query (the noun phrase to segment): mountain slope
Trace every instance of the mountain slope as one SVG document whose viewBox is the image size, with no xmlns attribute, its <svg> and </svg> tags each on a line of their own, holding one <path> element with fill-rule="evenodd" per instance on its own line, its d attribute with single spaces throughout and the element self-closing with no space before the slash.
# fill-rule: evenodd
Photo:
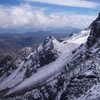
<svg viewBox="0 0 100 100">
<path fill-rule="evenodd" d="M 85 44 L 80 48 L 79 49 L 73 56 L 71 62 L 69 62 L 69 67 L 73 69 L 69 70 L 72 71 L 68 74 L 72 73 L 72 74 L 69 81 L 68 85 L 67 85 L 65 90 L 62 95 L 64 96 L 63 99 L 65 100 L 65 99 L 67 95 L 68 100 L 99 100 L 100 98 L 99 89 L 100 91 L 99 86 L 100 88 L 99 84 L 100 80 L 100 55 L 99 57 L 100 53 L 100 24 L 99 25 L 100 19 L 100 13 L 99 15 L 95 21 L 91 24 L 91 31 L 87 41 L 86 44 Z M 69 76 L 70 75 L 66 76 L 69 77 Z M 66 67 L 68 67 L 67 65 Z"/>
<path fill-rule="evenodd" d="M 87 31 L 83 31 L 79 34 L 76 34 L 76 35 L 69 38 L 62 42 L 57 41 L 54 37 L 50 36 L 51 37 L 47 37 L 47 39 L 33 52 L 23 61 L 18 65 L 18 69 L 16 70 L 10 75 L 4 79 L 2 80 L 5 80 L 0 83 L 0 91 L 9 91 L 5 94 L 7 95 L 11 95 L 10 94 L 22 91 L 28 91 L 32 88 L 34 88 L 42 83 L 44 83 L 46 81 L 61 70 L 65 65 L 65 64 L 69 58 L 72 51 L 76 48 L 82 43 L 86 42 L 86 40 L 89 34 L 89 30 L 85 30 Z M 75 40 L 75 38 L 79 41 L 73 42 L 71 44 L 71 41 Z"/>
</svg>

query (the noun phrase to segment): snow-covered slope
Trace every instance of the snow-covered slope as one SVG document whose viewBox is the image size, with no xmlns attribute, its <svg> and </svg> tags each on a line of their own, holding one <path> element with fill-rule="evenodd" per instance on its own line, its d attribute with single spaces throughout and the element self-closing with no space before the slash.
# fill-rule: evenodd
<svg viewBox="0 0 100 100">
<path fill-rule="evenodd" d="M 24 47 L 26 48 L 22 48 L 21 50 L 11 52 L 11 53 L 6 54 L 6 55 L 0 62 L 0 81 L 4 81 L 1 79 L 5 79 L 3 78 L 6 77 L 10 75 L 16 68 L 17 70 L 18 65 L 33 51 L 33 48 L 31 47 Z"/>
<path fill-rule="evenodd" d="M 72 38 L 71 36 L 70 39 L 67 40 L 68 43 L 80 44 L 79 45 L 82 43 L 81 41 L 83 41 L 84 44 L 87 40 L 88 35 L 89 37 L 90 29 L 87 30 L 84 30 L 80 32 L 80 34 L 75 33 L 77 34 L 73 34 Z"/>
<path fill-rule="evenodd" d="M 64 69 L 63 68 L 68 60 L 69 60 L 69 58 L 72 53 L 72 51 L 78 47 L 79 47 L 80 44 L 85 43 L 89 34 L 90 30 L 85 30 L 81 32 L 80 33 L 73 36 L 69 38 L 62 42 L 57 41 L 54 37 L 50 36 L 51 37 L 47 37 L 47 39 L 41 44 L 40 45 L 34 52 L 30 53 L 30 55 L 23 61 L 18 65 L 18 69 L 17 69 L 10 75 L 4 79 L 3 80 L 0 84 L 0 91 L 8 90 L 9 91 L 5 94 L 8 95 L 17 92 L 24 91 L 22 90 L 27 91 L 31 89 L 29 88 L 34 88 L 39 85 L 45 82 L 54 75 L 62 69 Z"/>
<path fill-rule="evenodd" d="M 100 13 L 99 15 L 95 21 L 91 24 L 91 29 L 90 34 L 86 43 L 87 44 L 85 44 L 77 49 L 76 51 L 72 56 L 71 62 L 70 60 L 68 65 L 67 63 L 67 68 L 72 68 L 69 70 L 71 71 L 67 73 L 66 77 L 69 77 L 69 82 L 66 82 L 67 85 L 65 89 L 62 94 L 63 97 L 60 97 L 64 99 L 62 100 L 66 100 L 65 98 L 67 97 L 68 100 L 100 100 L 100 92 L 99 94 L 100 90 L 100 23 L 99 25 L 100 19 Z"/>
</svg>

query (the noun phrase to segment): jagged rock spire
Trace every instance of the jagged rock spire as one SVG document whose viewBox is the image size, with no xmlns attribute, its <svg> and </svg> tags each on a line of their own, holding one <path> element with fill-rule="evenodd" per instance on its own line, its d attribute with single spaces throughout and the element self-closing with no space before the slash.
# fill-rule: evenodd
<svg viewBox="0 0 100 100">
<path fill-rule="evenodd" d="M 91 28 L 90 36 L 89 37 L 87 43 L 88 46 L 90 47 L 96 42 L 97 38 L 100 38 L 100 13 L 99 13 L 97 18 L 95 18 L 97 19 L 93 21 L 90 26 Z"/>
<path fill-rule="evenodd" d="M 94 22 L 93 20 L 93 23 L 91 25 L 91 33 L 89 33 L 97 38 L 100 37 L 100 14 L 99 12 L 98 16 Z"/>
<path fill-rule="evenodd" d="M 98 19 L 100 20 L 100 11 L 97 18 Z"/>
</svg>

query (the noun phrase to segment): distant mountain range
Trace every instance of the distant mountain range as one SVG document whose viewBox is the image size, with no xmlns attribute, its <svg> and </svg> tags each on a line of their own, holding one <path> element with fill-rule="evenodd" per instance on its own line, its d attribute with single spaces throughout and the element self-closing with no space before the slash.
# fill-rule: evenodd
<svg viewBox="0 0 100 100">
<path fill-rule="evenodd" d="M 34 27 L 30 28 L 25 27 L 23 28 L 24 27 L 16 28 L 0 28 L 0 33 L 11 33 L 15 34 L 18 33 L 16 34 L 20 33 L 23 34 L 21 33 L 32 32 L 44 31 L 48 31 L 53 33 L 66 34 L 79 31 L 82 29 L 80 29 L 69 26 L 65 27 L 63 27 L 53 28 L 44 29 L 32 28 Z"/>
<path fill-rule="evenodd" d="M 20 33 L 16 30 L 13 30 L 11 33 L 11 30 L 7 31 L 9 30 L 0 29 L 1 30 L 0 33 L 1 33 L 0 36 L 0 49 L 16 49 L 25 47 L 29 46 L 27 47 L 31 46 L 35 47 L 40 43 L 48 36 L 52 35 L 56 37 L 58 39 L 65 37 L 66 37 L 72 33 L 74 32 L 78 32 L 80 30 L 78 29 L 73 28 L 73 31 L 72 29 L 71 31 L 72 28 L 65 28 L 67 29 L 63 28 L 59 29 L 58 27 L 58 29 L 54 29 L 50 30 L 49 28 L 49 31 L 35 31 Z"/>
</svg>

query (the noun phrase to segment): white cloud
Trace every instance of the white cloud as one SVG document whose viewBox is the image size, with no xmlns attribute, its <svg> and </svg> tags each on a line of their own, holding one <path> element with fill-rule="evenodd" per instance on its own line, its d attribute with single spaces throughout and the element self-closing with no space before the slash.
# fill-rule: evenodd
<svg viewBox="0 0 100 100">
<path fill-rule="evenodd" d="M 24 1 L 35 2 L 43 3 L 52 4 L 64 6 L 78 7 L 87 8 L 95 8 L 99 6 L 100 5 L 94 2 L 83 0 L 26 0 Z"/>
<path fill-rule="evenodd" d="M 7 8 L 6 8 L 2 6 L 0 6 L 0 27 L 8 27 L 6 28 L 13 27 L 31 27 L 40 28 L 44 29 L 54 27 L 52 28 L 61 27 L 70 26 L 78 28 L 84 28 L 88 26 L 95 18 L 97 16 L 81 15 L 69 15 L 53 13 L 46 15 L 44 11 L 45 10 L 37 9 L 33 9 L 30 5 L 24 4 L 26 5 L 15 6 Z"/>
<path fill-rule="evenodd" d="M 95 15 L 69 15 L 69 19 L 71 24 L 71 26 L 78 28 L 87 28 L 93 20 L 95 20 L 97 16 Z"/>
</svg>

